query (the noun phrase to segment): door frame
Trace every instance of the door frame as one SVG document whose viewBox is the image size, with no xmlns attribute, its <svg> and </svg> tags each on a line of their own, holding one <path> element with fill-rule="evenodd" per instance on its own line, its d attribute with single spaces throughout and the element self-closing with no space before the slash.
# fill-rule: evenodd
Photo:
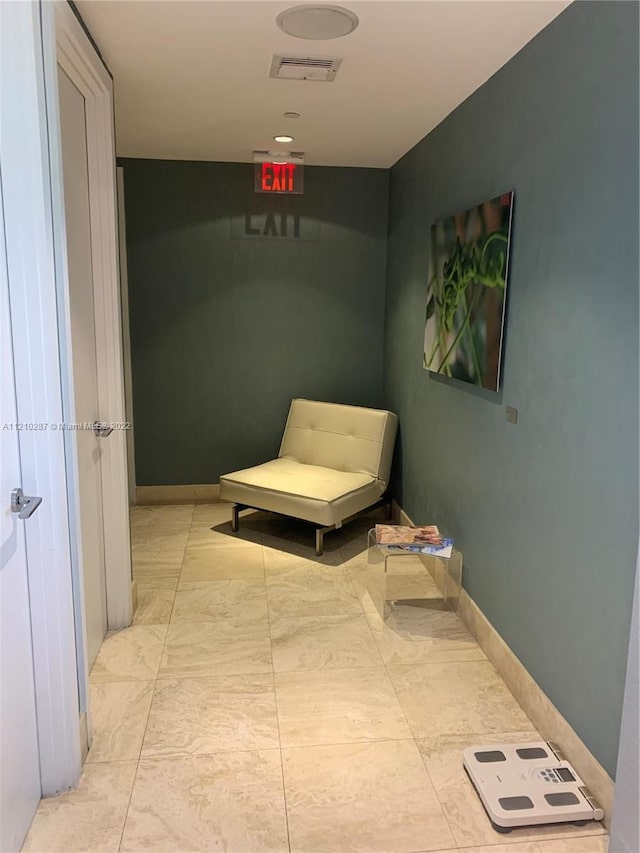
<svg viewBox="0 0 640 853">
<path fill-rule="evenodd" d="M 52 795 L 77 784 L 81 769 L 81 738 L 69 527 L 68 494 L 64 438 L 57 425 L 63 421 L 59 334 L 52 218 L 51 177 L 47 120 L 47 96 L 43 72 L 41 4 L 34 2 L 0 4 L 0 95 L 4 120 L 0 126 L 0 146 L 11 320 L 14 331 L 16 401 L 18 417 L 23 424 L 44 425 L 43 429 L 22 429 L 20 437 L 22 486 L 26 494 L 43 496 L 42 506 L 25 525 L 32 629 L 35 691 L 42 795 Z M 9 495 L 0 496 L 6 512 Z"/>
<path fill-rule="evenodd" d="M 124 422 L 124 406 L 116 219 L 112 81 L 67 3 L 30 0 L 0 5 L 0 94 L 3 114 L 0 129 L 6 240 L 12 323 L 16 332 L 15 380 L 18 417 L 24 424 L 41 424 L 44 428 L 21 431 L 22 486 L 26 494 L 42 495 L 43 503 L 25 527 L 27 551 L 42 795 L 53 795 L 76 785 L 82 769 L 83 721 L 88 685 L 86 667 L 80 666 L 85 628 L 73 608 L 78 585 L 74 520 L 78 497 L 76 473 L 70 468 L 65 436 L 63 399 L 72 386 L 60 125 L 57 83 L 58 59 L 85 96 L 89 128 L 92 233 L 100 376 L 99 401 L 101 420 Z M 113 430 L 103 464 L 103 499 L 106 510 L 108 627 L 123 628 L 131 622 L 131 590 L 125 430 Z M 2 506 L 8 505 L 8 496 L 1 496 Z"/>
<path fill-rule="evenodd" d="M 53 230 L 57 256 L 58 290 L 63 315 L 60 319 L 65 346 L 63 353 L 63 383 L 69 403 L 72 399 L 72 353 L 70 349 L 70 315 L 64 203 L 62 183 L 62 158 L 57 71 L 57 62 L 85 98 L 93 277 L 99 420 L 115 424 L 126 423 L 117 221 L 115 149 L 112 78 L 67 1 L 43 2 L 43 37 L 46 88 L 52 95 L 47 105 L 52 179 Z M 132 616 L 131 569 L 127 459 L 127 431 L 117 427 L 102 447 L 101 465 L 106 587 L 107 625 L 110 630 L 130 626 Z M 72 470 L 71 509 L 75 526 L 79 530 L 77 472 Z M 75 571 L 77 587 L 82 588 L 81 579 Z M 72 468 L 74 454 L 69 454 Z"/>
<path fill-rule="evenodd" d="M 133 410 L 131 349 L 129 304 L 128 291 L 128 267 L 126 245 L 126 229 L 124 177 L 124 170 L 123 166 L 116 166 L 116 176 L 118 215 L 120 289 L 121 297 L 123 345 L 125 397 L 125 411 L 130 427 L 127 433 L 127 460 L 128 466 L 129 500 L 130 507 L 136 504 L 135 456 Z"/>
</svg>

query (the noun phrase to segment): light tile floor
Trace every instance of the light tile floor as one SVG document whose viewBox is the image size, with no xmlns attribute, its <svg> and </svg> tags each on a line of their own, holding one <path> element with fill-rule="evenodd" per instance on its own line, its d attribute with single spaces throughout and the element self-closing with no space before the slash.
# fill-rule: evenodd
<svg viewBox="0 0 640 853">
<path fill-rule="evenodd" d="M 326 554 L 316 558 L 308 526 L 260 513 L 243 518 L 238 536 L 230 533 L 228 504 L 210 505 L 136 508 L 132 514 L 132 551 L 139 602 L 132 627 L 107 637 L 90 676 L 94 739 L 78 789 L 42 802 L 23 849 L 29 853 L 222 851 L 229 853 L 417 853 L 455 851 L 474 853 L 606 853 L 608 839 L 600 824 L 517 830 L 506 836 L 494 832 L 461 766 L 461 750 L 468 745 L 540 738 L 459 618 L 446 607 L 429 575 L 414 558 L 390 561 L 390 576 L 366 562 L 366 532 L 376 518 L 364 519 L 326 537 Z"/>
</svg>

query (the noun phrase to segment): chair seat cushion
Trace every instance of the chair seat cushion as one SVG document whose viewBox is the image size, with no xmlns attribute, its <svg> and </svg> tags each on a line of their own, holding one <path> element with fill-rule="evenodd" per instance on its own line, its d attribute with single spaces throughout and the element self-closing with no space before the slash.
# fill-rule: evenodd
<svg viewBox="0 0 640 853">
<path fill-rule="evenodd" d="M 222 499 L 307 520 L 325 526 L 333 525 L 375 503 L 384 490 L 384 485 L 378 480 L 364 473 L 337 470 L 315 465 L 305 464 L 286 458 L 279 458 L 257 466 L 226 474 L 220 480 Z"/>
</svg>

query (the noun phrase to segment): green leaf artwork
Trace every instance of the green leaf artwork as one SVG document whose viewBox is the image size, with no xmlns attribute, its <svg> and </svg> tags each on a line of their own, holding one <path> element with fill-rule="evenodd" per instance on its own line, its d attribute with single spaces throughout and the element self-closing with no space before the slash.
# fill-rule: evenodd
<svg viewBox="0 0 640 853">
<path fill-rule="evenodd" d="M 513 192 L 508 192 L 463 212 L 439 221 L 432 226 L 423 365 L 427 370 L 495 391 L 499 389 L 504 322 Z"/>
</svg>

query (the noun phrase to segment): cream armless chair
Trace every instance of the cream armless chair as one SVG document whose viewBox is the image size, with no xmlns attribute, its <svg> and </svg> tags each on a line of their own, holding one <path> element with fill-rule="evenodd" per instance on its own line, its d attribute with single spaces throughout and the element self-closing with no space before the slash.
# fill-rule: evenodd
<svg viewBox="0 0 640 853">
<path fill-rule="evenodd" d="M 220 478 L 221 498 L 233 502 L 231 528 L 235 533 L 239 528 L 239 512 L 245 509 L 261 509 L 305 520 L 316 526 L 316 554 L 322 554 L 324 533 L 341 527 L 344 523 L 363 511 L 390 501 L 384 496 L 387 489 L 397 428 L 397 416 L 389 411 L 299 399 L 293 399 L 290 409 L 278 457 L 263 464 L 224 475 Z"/>
</svg>

